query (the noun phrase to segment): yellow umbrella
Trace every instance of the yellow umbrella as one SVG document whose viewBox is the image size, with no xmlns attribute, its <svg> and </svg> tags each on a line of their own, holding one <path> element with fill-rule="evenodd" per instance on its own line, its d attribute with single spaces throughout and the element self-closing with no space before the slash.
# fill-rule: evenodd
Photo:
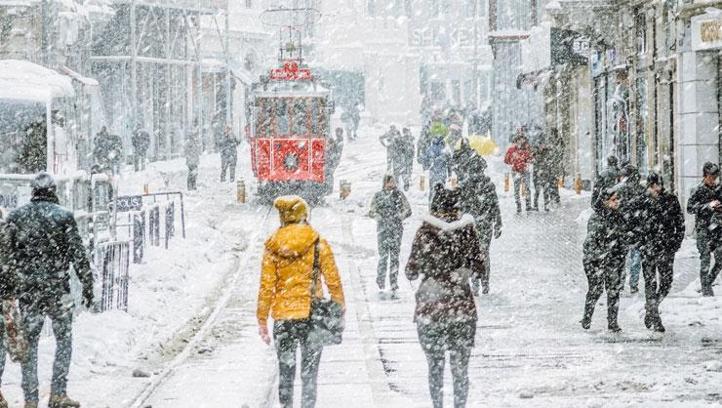
<svg viewBox="0 0 722 408">
<path fill-rule="evenodd" d="M 474 134 L 469 137 L 469 144 L 476 152 L 482 156 L 487 156 L 498 153 L 499 148 L 495 141 L 488 136 L 482 136 Z"/>
</svg>

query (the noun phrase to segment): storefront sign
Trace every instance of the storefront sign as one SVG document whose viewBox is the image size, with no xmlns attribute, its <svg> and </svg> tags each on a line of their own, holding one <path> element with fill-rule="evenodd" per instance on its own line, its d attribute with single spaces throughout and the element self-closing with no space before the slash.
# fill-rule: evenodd
<svg viewBox="0 0 722 408">
<path fill-rule="evenodd" d="M 722 17 L 706 15 L 702 15 L 693 17 L 691 25 L 692 37 L 692 49 L 696 51 L 703 50 L 722 49 Z"/>
<path fill-rule="evenodd" d="M 590 39 L 575 31 L 553 28 L 551 30 L 551 59 L 553 65 L 561 65 L 565 64 L 578 65 L 584 65 L 588 63 L 592 48 Z"/>
<path fill-rule="evenodd" d="M 409 45 L 413 47 L 440 47 L 444 49 L 463 47 L 473 47 L 474 43 L 474 31 L 473 27 L 462 27 L 451 25 L 447 27 L 437 24 L 424 27 L 420 27 L 409 30 Z M 486 43 L 480 39 L 482 30 L 478 29 L 477 34 L 480 38 L 478 43 L 480 46 Z"/>
</svg>

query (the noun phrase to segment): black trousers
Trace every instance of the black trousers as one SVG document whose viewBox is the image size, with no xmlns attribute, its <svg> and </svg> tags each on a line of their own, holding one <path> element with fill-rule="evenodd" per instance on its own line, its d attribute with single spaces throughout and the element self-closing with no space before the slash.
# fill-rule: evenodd
<svg viewBox="0 0 722 408">
<path fill-rule="evenodd" d="M 137 173 L 137 171 L 145 170 L 146 166 L 145 153 L 139 153 L 137 151 L 133 158 L 134 164 L 134 169 Z"/>
<path fill-rule="evenodd" d="M 379 259 L 377 267 L 377 284 L 380 289 L 385 289 L 387 273 L 389 277 L 389 282 L 392 290 L 398 290 L 398 276 L 400 265 L 400 254 L 402 235 L 399 230 L 404 227 L 400 226 L 398 230 L 390 231 L 378 231 L 378 247 Z"/>
<path fill-rule="evenodd" d="M 625 257 L 617 255 L 607 254 L 605 258 L 601 259 L 585 259 L 583 263 L 588 282 L 588 291 L 586 295 L 584 314 L 584 318 L 591 320 L 596 304 L 605 290 L 607 293 L 607 314 L 608 326 L 616 325 L 618 314 L 620 293 L 623 286 L 622 275 Z"/>
<path fill-rule="evenodd" d="M 448 351 L 454 391 L 454 408 L 464 408 L 467 404 L 469 385 L 468 368 L 476 330 L 476 321 L 463 322 L 459 321 L 444 322 L 417 323 L 417 330 L 421 346 L 426 356 L 428 366 L 429 390 L 434 408 L 443 408 L 443 401 L 444 371 L 446 360 L 446 352 Z"/>
<path fill-rule="evenodd" d="M 535 209 L 539 209 L 539 200 L 540 192 L 543 196 L 545 208 L 550 203 L 550 199 L 551 193 L 550 189 L 551 185 L 549 176 L 542 172 L 537 172 L 535 169 L 533 177 L 534 189 L 534 194 L 533 205 Z"/>
<path fill-rule="evenodd" d="M 302 396 L 301 408 L 312 408 L 316 405 L 317 385 L 317 378 L 322 352 L 322 345 L 309 341 L 309 335 L 313 327 L 309 320 L 287 320 L 274 322 L 273 331 L 279 367 L 279 401 L 282 408 L 293 408 L 293 392 L 296 369 L 296 351 L 299 345 L 301 349 L 301 362 Z"/>
<path fill-rule="evenodd" d="M 226 177 L 226 172 L 228 171 L 229 178 L 232 183 L 235 179 L 236 166 L 237 160 L 237 156 L 232 158 L 222 158 L 220 180 L 221 182 L 225 181 Z"/>
<path fill-rule="evenodd" d="M 645 292 L 646 302 L 645 306 L 647 314 L 653 317 L 658 317 L 658 307 L 661 302 L 670 292 L 673 281 L 673 274 L 674 254 L 663 253 L 655 256 L 644 255 L 643 260 L 642 267 L 645 284 Z"/>
</svg>

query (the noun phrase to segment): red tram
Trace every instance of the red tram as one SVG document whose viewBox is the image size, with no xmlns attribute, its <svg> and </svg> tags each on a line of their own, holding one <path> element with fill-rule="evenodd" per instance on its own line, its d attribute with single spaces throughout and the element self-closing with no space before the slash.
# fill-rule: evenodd
<svg viewBox="0 0 722 408">
<path fill-rule="evenodd" d="M 258 183 L 258 193 L 262 198 L 271 199 L 283 194 L 298 194 L 312 202 L 316 202 L 331 191 L 332 187 L 325 161 L 327 139 L 331 137 L 330 126 L 330 116 L 333 112 L 334 105 L 330 98 L 330 91 L 315 79 L 310 68 L 299 66 L 298 60 L 285 60 L 280 68 L 273 68 L 267 77 L 263 77 L 259 83 L 253 85 L 251 93 L 249 141 L 253 171 Z"/>
</svg>

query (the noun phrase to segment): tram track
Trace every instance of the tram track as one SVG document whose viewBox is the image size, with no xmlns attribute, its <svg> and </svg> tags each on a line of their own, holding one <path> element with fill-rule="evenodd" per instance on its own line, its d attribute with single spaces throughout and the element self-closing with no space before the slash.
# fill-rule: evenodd
<svg viewBox="0 0 722 408">
<path fill-rule="evenodd" d="M 213 330 L 217 326 L 228 310 L 229 305 L 243 284 L 247 282 L 251 274 L 244 277 L 244 272 L 249 270 L 251 260 L 256 258 L 253 254 L 260 254 L 265 237 L 271 228 L 270 217 L 273 208 L 268 208 L 264 213 L 258 226 L 248 238 L 248 248 L 241 254 L 242 258 L 237 264 L 234 273 L 223 283 L 225 287 L 213 305 L 210 313 L 201 319 L 195 318 L 191 324 L 198 328 L 190 331 L 194 333 L 188 340 L 182 340 L 185 344 L 163 368 L 160 373 L 154 376 L 131 401 L 126 408 L 144 408 L 150 406 L 148 403 L 181 366 L 193 356 L 193 351 L 201 346 L 208 337 L 213 334 Z M 248 303 L 248 299 L 243 299 L 243 303 Z"/>
</svg>

